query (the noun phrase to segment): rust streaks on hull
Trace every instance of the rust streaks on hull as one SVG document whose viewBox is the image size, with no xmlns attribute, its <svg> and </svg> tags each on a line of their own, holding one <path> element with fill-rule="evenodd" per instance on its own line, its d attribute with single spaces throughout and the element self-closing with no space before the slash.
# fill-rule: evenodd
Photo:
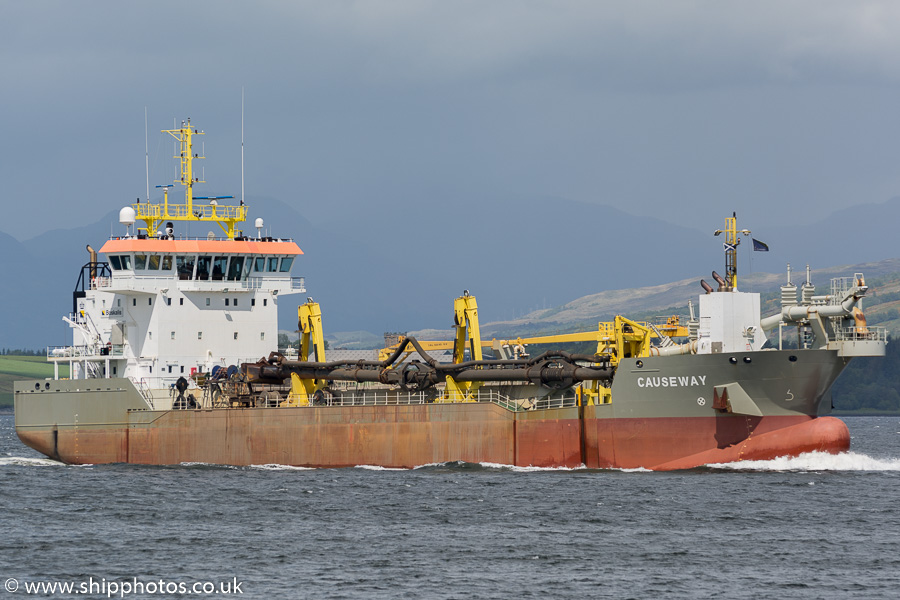
<svg viewBox="0 0 900 600">
<path fill-rule="evenodd" d="M 514 457 L 508 443 L 512 438 L 514 414 L 494 405 L 419 405 L 221 410 L 213 411 L 172 411 L 165 413 L 151 425 L 136 423 L 131 429 L 129 462 L 152 464 L 175 464 L 183 462 L 202 462 L 244 465 L 272 463 L 314 467 L 338 467 L 365 465 L 406 468 L 432 463 L 452 461 L 513 463 Z"/>
<path fill-rule="evenodd" d="M 632 418 L 612 417 L 605 406 L 513 412 L 491 403 L 380 406 L 268 408 L 216 410 L 130 411 L 128 426 L 55 427 L 18 428 L 24 443 L 49 456 L 71 464 L 124 462 L 155 465 L 191 462 L 237 465 L 281 464 L 310 467 L 341 467 L 368 465 L 402 468 L 457 461 L 546 467 L 631 468 L 642 467 L 657 470 L 684 469 L 711 463 L 766 459 L 812 451 L 840 452 L 849 449 L 849 434 L 843 421 L 829 417 L 816 418 L 803 415 L 754 417 L 741 416 Z"/>
</svg>

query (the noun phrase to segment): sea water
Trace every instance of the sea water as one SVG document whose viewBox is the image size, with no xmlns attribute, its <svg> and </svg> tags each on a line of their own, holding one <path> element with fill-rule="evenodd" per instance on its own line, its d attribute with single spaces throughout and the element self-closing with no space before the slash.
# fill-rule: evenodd
<svg viewBox="0 0 900 600">
<path fill-rule="evenodd" d="M 900 417 L 848 418 L 853 450 L 843 455 L 809 454 L 795 458 L 708 466 L 681 472 L 515 468 L 492 464 L 437 464 L 404 471 L 378 468 L 308 469 L 269 465 L 241 468 L 193 464 L 168 467 L 117 465 L 63 466 L 24 447 L 15 436 L 12 415 L 0 415 L 0 586 L 0 597 L 28 597 L 35 585 L 72 584 L 72 592 L 56 590 L 55 597 L 440 598 L 897 598 L 900 594 Z"/>
</svg>

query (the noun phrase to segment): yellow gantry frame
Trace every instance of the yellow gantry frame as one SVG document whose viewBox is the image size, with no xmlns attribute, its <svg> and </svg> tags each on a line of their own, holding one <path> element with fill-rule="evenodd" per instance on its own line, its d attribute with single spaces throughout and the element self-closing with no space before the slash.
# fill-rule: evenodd
<svg viewBox="0 0 900 600">
<path fill-rule="evenodd" d="M 306 304 L 298 306 L 298 328 L 301 332 L 300 345 L 300 361 L 307 361 L 311 350 L 314 352 L 315 362 L 325 362 L 325 347 L 321 312 L 319 304 L 309 300 Z M 312 394 L 326 386 L 325 380 L 307 379 L 300 378 L 297 374 L 291 373 L 292 386 L 288 398 L 282 405 L 287 406 L 309 406 Z"/>
<path fill-rule="evenodd" d="M 234 239 L 237 233 L 236 224 L 246 220 L 247 206 L 233 206 L 210 204 L 194 206 L 193 187 L 194 183 L 206 183 L 194 177 L 192 160 L 205 158 L 193 152 L 192 135 L 204 135 L 204 132 L 191 128 L 190 118 L 179 129 L 162 130 L 162 133 L 168 133 L 180 143 L 180 153 L 173 158 L 180 159 L 181 167 L 181 178 L 173 181 L 185 186 L 185 204 L 168 204 L 168 189 L 164 189 L 164 202 L 162 206 L 148 203 L 138 203 L 133 205 L 137 218 L 145 222 L 147 235 L 152 237 L 156 235 L 162 221 L 203 221 L 217 223 L 230 239 Z"/>
</svg>

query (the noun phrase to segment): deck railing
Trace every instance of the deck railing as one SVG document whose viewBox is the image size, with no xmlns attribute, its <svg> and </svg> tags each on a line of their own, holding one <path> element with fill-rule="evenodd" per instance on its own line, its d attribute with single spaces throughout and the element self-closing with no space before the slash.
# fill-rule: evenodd
<svg viewBox="0 0 900 600">
<path fill-rule="evenodd" d="M 122 357 L 124 354 L 124 345 L 120 344 L 112 345 L 101 345 L 93 344 L 91 345 L 47 346 L 47 359 L 48 361 L 72 358 L 79 358 L 98 359 L 108 357 Z"/>
<path fill-rule="evenodd" d="M 886 327 L 870 326 L 860 327 L 837 328 L 835 331 L 835 341 L 876 341 L 887 342 L 887 331 Z"/>
<path fill-rule="evenodd" d="M 492 403 L 514 412 L 542 409 L 552 409 L 573 407 L 578 406 L 578 398 L 574 393 L 570 393 L 531 398 L 516 398 L 502 394 L 495 390 L 479 390 L 467 400 L 459 399 L 449 400 L 434 392 L 404 392 L 381 390 L 364 389 L 359 391 L 349 390 L 343 391 L 340 395 L 330 396 L 326 394 L 319 403 L 324 406 L 373 406 L 414 405 L 430 403 Z"/>
<path fill-rule="evenodd" d="M 181 279 L 175 275 L 162 277 L 158 276 L 130 276 L 126 275 L 110 278 L 98 277 L 91 280 L 91 289 L 96 290 L 126 288 L 160 288 L 177 285 L 180 289 L 196 291 L 220 291 L 224 288 L 235 290 L 287 290 L 301 292 L 305 292 L 305 277 L 288 277 L 283 275 L 270 277 L 250 277 L 242 280 L 222 279 L 205 280 L 197 279 Z"/>
</svg>

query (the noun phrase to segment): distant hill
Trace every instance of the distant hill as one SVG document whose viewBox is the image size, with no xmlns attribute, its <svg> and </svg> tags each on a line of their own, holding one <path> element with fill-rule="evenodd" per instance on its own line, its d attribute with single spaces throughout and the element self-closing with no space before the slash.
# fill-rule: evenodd
<svg viewBox="0 0 900 600">
<path fill-rule="evenodd" d="M 54 366 L 47 361 L 45 356 L 0 355 L 0 408 L 14 405 L 13 383 L 18 380 L 50 378 L 54 377 Z M 69 377 L 68 364 L 60 364 L 60 377 Z"/>
<path fill-rule="evenodd" d="M 645 318 L 650 315 L 688 314 L 688 300 L 693 301 L 696 307 L 698 296 L 703 293 L 697 277 L 654 286 L 604 291 L 582 297 L 557 307 L 535 311 L 513 320 L 482 322 L 482 337 L 510 337 L 514 335 L 561 332 L 595 328 L 598 321 L 611 320 L 616 314 L 635 318 Z M 821 294 L 829 293 L 831 278 L 850 276 L 858 272 L 864 273 L 872 290 L 864 303 L 874 317 L 886 310 L 899 308 L 893 304 L 880 307 L 884 297 L 893 298 L 893 294 L 900 291 L 900 259 L 888 259 L 884 261 L 811 270 L 810 278 Z M 780 287 L 786 280 L 786 274 L 755 273 L 739 278 L 739 289 L 760 292 L 770 303 L 763 303 L 763 312 L 767 314 L 776 312 L 780 309 L 776 301 Z M 424 339 L 452 339 L 453 329 L 414 330 L 409 334 Z M 792 281 L 798 285 L 806 280 L 805 269 L 792 275 Z M 484 315 L 487 311 L 479 298 L 479 314 Z M 452 306 L 448 301 L 447 316 L 452 314 Z M 900 306 L 900 292 L 895 303 Z M 705 279 L 711 282 L 711 277 L 706 274 Z"/>
<path fill-rule="evenodd" d="M 487 332 L 523 327 L 562 327 L 615 314 L 682 306 L 699 292 L 697 281 L 714 269 L 724 271 L 720 240 L 711 237 L 712 229 L 724 226 L 724 215 L 697 216 L 698 230 L 675 226 L 662 219 L 638 218 L 616 207 L 548 197 L 506 196 L 459 197 L 439 190 L 427 196 L 385 199 L 374 193 L 370 204 L 331 223 L 313 224 L 302 215 L 303 199 L 290 204 L 274 199 L 249 196 L 250 223 L 261 215 L 270 234 L 294 238 L 306 254 L 296 263 L 294 275 L 306 276 L 307 295 L 279 297 L 280 329 L 296 329 L 296 306 L 310 296 L 322 304 L 326 333 L 367 331 L 379 338 L 384 331 L 406 331 L 450 327 L 452 300 L 466 289 L 478 297 L 482 322 L 491 324 Z M 122 233 L 117 207 L 95 223 L 83 227 L 48 232 L 21 242 L 0 232 L 0 251 L 6 259 L 9 289 L 0 298 L 3 320 L 0 347 L 40 348 L 69 341 L 70 333 L 60 318 L 71 311 L 73 289 L 81 267 L 88 259 L 86 243 L 98 250 L 111 233 Z M 780 272 L 789 260 L 801 271 L 808 257 L 815 266 L 865 261 L 899 254 L 886 233 L 900 214 L 900 198 L 857 208 L 850 214 L 835 213 L 812 225 L 790 225 L 759 232 L 758 237 L 769 243 L 772 252 L 753 254 L 752 271 Z M 774 289 L 784 276 L 753 273 L 741 279 L 742 286 Z M 741 273 L 750 272 L 748 244 L 741 245 Z M 205 235 L 210 225 L 182 226 L 193 236 Z M 825 271 L 816 270 L 817 283 L 827 284 Z M 854 266 L 831 269 L 844 274 Z M 876 275 L 864 264 L 866 275 Z"/>
</svg>

